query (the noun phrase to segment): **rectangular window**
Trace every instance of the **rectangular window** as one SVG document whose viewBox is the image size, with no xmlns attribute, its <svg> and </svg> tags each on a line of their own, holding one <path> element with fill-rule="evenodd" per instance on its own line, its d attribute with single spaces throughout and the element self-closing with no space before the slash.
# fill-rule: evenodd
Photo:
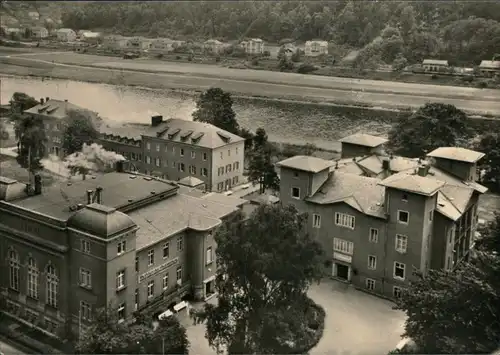
<svg viewBox="0 0 500 355">
<path fill-rule="evenodd" d="M 147 287 L 147 297 L 150 298 L 154 297 L 154 280 L 152 280 L 148 282 Z"/>
<path fill-rule="evenodd" d="M 147 150 L 150 150 L 151 148 L 151 146 L 149 142 L 147 142 L 146 145 Z"/>
<path fill-rule="evenodd" d="M 398 262 L 394 262 L 394 276 L 393 274 L 394 279 L 404 280 L 405 278 L 405 264 Z"/>
<path fill-rule="evenodd" d="M 376 256 L 370 255 L 368 257 L 368 269 L 372 270 L 376 270 L 376 265 L 377 263 Z"/>
<path fill-rule="evenodd" d="M 145 157 L 146 163 L 147 164 L 151 164 L 151 157 L 146 155 Z"/>
<path fill-rule="evenodd" d="M 212 247 L 208 247 L 206 251 L 206 263 L 207 265 L 212 263 L 213 261 L 213 254 Z"/>
<path fill-rule="evenodd" d="M 183 172 L 185 171 L 185 167 L 184 163 L 179 163 L 178 165 L 179 171 Z"/>
<path fill-rule="evenodd" d="M 313 214 L 313 228 L 320 228 L 321 224 L 321 216 L 318 214 Z"/>
<path fill-rule="evenodd" d="M 80 286 L 87 288 L 92 288 L 91 271 L 87 269 L 83 268 L 80 268 L 80 274 L 79 272 L 80 278 L 79 276 Z"/>
<path fill-rule="evenodd" d="M 90 242 L 88 240 L 82 239 L 81 240 L 81 251 L 85 253 L 90 253 Z"/>
<path fill-rule="evenodd" d="M 226 173 L 231 172 L 231 164 L 227 164 L 225 169 Z"/>
<path fill-rule="evenodd" d="M 88 303 L 84 301 L 80 301 L 80 315 L 81 319 L 86 320 L 90 320 L 91 318 L 91 305 Z"/>
<path fill-rule="evenodd" d="M 161 167 L 161 159 L 159 158 L 155 158 L 155 166 L 160 167 Z"/>
<path fill-rule="evenodd" d="M 177 251 L 182 251 L 183 249 L 183 236 L 181 236 L 177 238 Z"/>
<path fill-rule="evenodd" d="M 335 224 L 339 226 L 348 228 L 353 229 L 355 228 L 355 217 L 347 214 L 341 213 L 335 213 Z"/>
<path fill-rule="evenodd" d="M 354 246 L 353 243 L 339 238 L 334 238 L 333 241 L 333 247 L 334 251 L 339 252 L 346 254 L 352 255 Z"/>
<path fill-rule="evenodd" d="M 196 153 L 193 151 L 191 151 L 191 157 L 193 160 L 196 156 Z"/>
<path fill-rule="evenodd" d="M 156 151 L 159 152 L 160 150 L 160 144 L 156 144 Z"/>
<path fill-rule="evenodd" d="M 176 146 L 173 146 L 172 149 L 172 153 L 175 154 L 175 150 L 176 152 L 175 147 Z"/>
<path fill-rule="evenodd" d="M 400 210 L 398 210 L 398 221 L 399 223 L 408 224 L 409 222 L 409 212 Z"/>
<path fill-rule="evenodd" d="M 223 152 L 220 152 L 220 158 L 223 159 Z"/>
<path fill-rule="evenodd" d="M 407 249 L 407 244 L 408 240 L 407 236 L 398 234 L 396 235 L 395 244 L 395 250 L 401 253 L 406 253 Z"/>
<path fill-rule="evenodd" d="M 154 251 L 153 249 L 148 251 L 148 266 L 150 266 L 154 265 Z"/>
<path fill-rule="evenodd" d="M 134 308 L 136 312 L 138 310 L 139 302 L 140 302 L 139 289 L 135 289 L 135 308 Z"/>
<path fill-rule="evenodd" d="M 403 202 L 407 202 L 408 200 L 408 195 L 407 194 L 403 194 L 402 196 L 402 200 Z"/>
<path fill-rule="evenodd" d="M 196 167 L 194 166 L 190 166 L 190 174 L 195 175 L 196 175 Z"/>
<path fill-rule="evenodd" d="M 177 281 L 181 281 L 182 279 L 182 267 L 180 266 L 178 266 L 176 272 L 176 277 Z"/>
<path fill-rule="evenodd" d="M 209 171 L 205 168 L 202 168 L 201 172 L 202 176 L 206 177 L 208 172 Z"/>
<path fill-rule="evenodd" d="M 299 199 L 300 199 L 300 188 L 296 187 L 292 187 L 291 192 L 291 194 L 292 198 Z"/>
<path fill-rule="evenodd" d="M 238 154 L 238 147 L 236 147 L 235 150 L 236 154 Z"/>
<path fill-rule="evenodd" d="M 116 286 L 117 290 L 119 290 L 125 287 L 125 270 L 121 270 L 117 272 L 116 281 Z"/>
<path fill-rule="evenodd" d="M 123 322 L 125 320 L 126 314 L 126 310 L 125 312 L 126 306 L 125 308 L 125 303 L 121 303 L 123 304 L 120 304 L 117 310 L 118 320 L 119 322 Z"/>
<path fill-rule="evenodd" d="M 432 221 L 433 220 L 433 216 L 434 210 L 431 210 L 429 213 L 429 221 Z"/>
<path fill-rule="evenodd" d="M 396 286 L 394 286 L 393 289 L 393 297 L 396 298 L 400 298 L 402 294 L 402 291 L 400 287 Z"/>
<path fill-rule="evenodd" d="M 184 156 L 184 150 L 182 147 L 180 150 L 180 156 Z"/>
<path fill-rule="evenodd" d="M 207 159 L 207 153 L 203 153 L 203 160 L 206 161 Z"/>
<path fill-rule="evenodd" d="M 367 290 L 374 291 L 375 289 L 375 284 L 376 284 L 375 280 L 367 278 L 365 284 Z"/>
<path fill-rule="evenodd" d="M 168 258 L 169 256 L 169 242 L 166 242 L 163 247 L 163 258 Z"/>
<path fill-rule="evenodd" d="M 369 242 L 374 243 L 378 243 L 378 236 L 379 232 L 378 229 L 374 228 L 370 228 L 369 238 Z"/>
<path fill-rule="evenodd" d="M 167 274 L 163 276 L 162 281 L 162 286 L 163 290 L 166 290 L 168 288 L 169 282 L 169 275 Z"/>
<path fill-rule="evenodd" d="M 165 145 L 165 151 L 167 154 L 169 149 L 168 145 Z"/>
<path fill-rule="evenodd" d="M 119 243 L 118 241 L 117 248 L 117 253 L 118 255 L 123 254 L 126 250 L 126 241 L 120 241 Z"/>
<path fill-rule="evenodd" d="M 232 155 L 231 154 L 231 151 L 229 149 L 228 151 L 228 156 Z"/>
<path fill-rule="evenodd" d="M 135 271 L 138 272 L 139 272 L 139 258 L 137 257 L 135 257 Z"/>
</svg>

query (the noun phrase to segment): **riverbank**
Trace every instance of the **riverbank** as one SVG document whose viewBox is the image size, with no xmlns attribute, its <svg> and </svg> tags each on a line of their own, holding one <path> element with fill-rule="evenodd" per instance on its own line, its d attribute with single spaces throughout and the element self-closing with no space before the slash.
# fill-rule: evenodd
<svg viewBox="0 0 500 355">
<path fill-rule="evenodd" d="M 141 60 L 137 61 L 126 61 L 113 58 L 116 62 L 105 62 L 103 57 L 80 55 L 81 65 L 60 63 L 56 61 L 74 62 L 79 55 L 71 53 L 48 53 L 49 58 L 53 57 L 55 63 L 40 59 L 40 55 L 25 57 L 0 57 L 1 68 L 0 72 L 5 74 L 64 79 L 159 89 L 204 90 L 214 86 L 220 87 L 236 96 L 269 99 L 312 102 L 318 104 L 348 105 L 362 107 L 371 107 L 383 109 L 406 110 L 415 109 L 432 100 L 455 105 L 470 114 L 479 114 L 489 116 L 500 116 L 500 104 L 497 99 L 500 91 L 426 85 L 406 84 L 390 82 L 336 78 L 330 78 L 284 73 L 267 73 L 263 71 L 217 68 L 207 65 L 182 65 L 182 63 L 156 64 L 152 61 Z M 339 90 L 339 86 L 346 87 Z"/>
</svg>

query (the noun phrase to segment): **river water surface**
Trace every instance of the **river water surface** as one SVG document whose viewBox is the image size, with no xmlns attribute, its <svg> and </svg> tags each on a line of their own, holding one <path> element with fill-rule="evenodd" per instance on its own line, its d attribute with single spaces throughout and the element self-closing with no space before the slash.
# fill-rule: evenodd
<svg viewBox="0 0 500 355">
<path fill-rule="evenodd" d="M 8 103 L 14 92 L 23 92 L 38 99 L 44 97 L 68 101 L 82 107 L 98 112 L 101 117 L 122 122 L 149 123 L 152 115 L 160 114 L 167 118 L 192 119 L 191 115 L 195 108 L 195 100 L 197 94 L 123 86 L 89 83 L 65 80 L 1 76 L 0 95 L 2 105 Z M 271 141 L 298 144 L 312 143 L 324 149 L 338 149 L 338 139 L 347 135 L 358 132 L 377 134 L 385 134 L 391 125 L 387 119 L 379 119 L 376 113 L 351 114 L 333 107 L 260 100 L 240 99 L 236 98 L 234 108 L 240 125 L 253 131 L 260 127 L 265 129 Z"/>
</svg>

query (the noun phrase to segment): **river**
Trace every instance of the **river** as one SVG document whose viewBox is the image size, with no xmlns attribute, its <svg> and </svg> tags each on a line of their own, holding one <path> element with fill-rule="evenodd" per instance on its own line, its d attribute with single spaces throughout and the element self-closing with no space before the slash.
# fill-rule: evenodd
<svg viewBox="0 0 500 355">
<path fill-rule="evenodd" d="M 0 76 L 0 98 L 2 104 L 7 104 L 14 92 L 23 92 L 38 99 L 42 97 L 64 100 L 99 113 L 101 117 L 123 122 L 149 123 L 151 115 L 160 114 L 167 118 L 178 118 L 190 120 L 195 107 L 196 93 L 152 89 L 81 82 L 65 80 L 22 77 Z M 265 129 L 271 141 L 296 144 L 312 143 L 324 149 L 338 149 L 337 139 L 353 133 L 360 132 L 382 135 L 387 133 L 393 118 L 385 112 L 361 109 L 348 109 L 331 106 L 321 106 L 313 104 L 286 103 L 266 100 L 235 98 L 234 108 L 240 125 L 253 131 L 260 127 Z"/>
</svg>

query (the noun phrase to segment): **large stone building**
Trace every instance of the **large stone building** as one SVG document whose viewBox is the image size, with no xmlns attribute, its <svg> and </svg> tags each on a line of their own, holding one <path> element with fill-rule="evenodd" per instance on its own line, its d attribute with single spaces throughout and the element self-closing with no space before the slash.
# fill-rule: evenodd
<svg viewBox="0 0 500 355">
<path fill-rule="evenodd" d="M 135 169 L 143 173 L 164 178 L 170 180 L 179 180 L 191 176 L 203 181 L 207 190 L 212 191 L 222 191 L 229 190 L 233 186 L 242 183 L 244 163 L 244 139 L 207 123 L 189 121 L 178 119 L 169 119 L 164 121 L 162 116 L 154 116 L 151 120 L 151 125 L 138 125 L 128 124 L 117 127 L 101 126 L 101 143 L 105 149 L 114 151 L 126 157 L 132 162 Z"/>
<path fill-rule="evenodd" d="M 99 123 L 96 119 L 98 114 L 73 104 L 66 100 L 59 100 L 48 98 L 40 98 L 40 104 L 24 111 L 24 113 L 43 120 L 45 127 L 45 132 L 47 137 L 46 148 L 47 154 L 58 156 L 59 158 L 63 158 L 65 154 L 62 147 L 62 143 L 65 121 L 68 117 L 70 111 L 85 111 L 89 113 L 89 116 L 97 127 Z"/>
<path fill-rule="evenodd" d="M 390 297 L 398 297 L 402 286 L 412 279 L 414 269 L 424 274 L 430 269 L 451 269 L 460 262 L 469 258 L 469 251 L 473 246 L 477 220 L 478 197 L 488 190 L 476 182 L 477 163 L 485 154 L 461 148 L 449 147 L 439 148 L 428 154 L 426 160 L 383 155 L 383 151 L 376 143 L 382 144 L 383 140 L 365 135 L 358 135 L 343 140 L 342 147 L 345 158 L 335 162 L 312 157 L 298 156 L 280 162 L 280 198 L 283 203 L 295 205 L 300 211 L 309 213 L 310 220 L 308 230 L 322 244 L 332 268 L 328 271 L 335 278 L 350 283 L 374 293 Z M 351 153 L 363 151 L 364 144 L 366 154 L 354 158 Z"/>
<path fill-rule="evenodd" d="M 238 210 L 247 201 L 214 193 L 204 194 L 198 190 L 191 191 L 160 179 L 123 172 L 121 162 L 118 171 L 45 189 L 37 177 L 33 193 L 27 194 L 26 185 L 0 176 L 0 240 L 1 268 L 0 287 L 9 314 L 22 319 L 43 331 L 58 335 L 76 333 L 81 325 L 85 326 L 93 310 L 113 304 L 120 319 L 129 320 L 137 310 L 149 316 L 165 311 L 184 296 L 191 295 L 200 301 L 214 295 L 215 259 L 215 243 L 212 233 L 222 220 Z"/>
</svg>

